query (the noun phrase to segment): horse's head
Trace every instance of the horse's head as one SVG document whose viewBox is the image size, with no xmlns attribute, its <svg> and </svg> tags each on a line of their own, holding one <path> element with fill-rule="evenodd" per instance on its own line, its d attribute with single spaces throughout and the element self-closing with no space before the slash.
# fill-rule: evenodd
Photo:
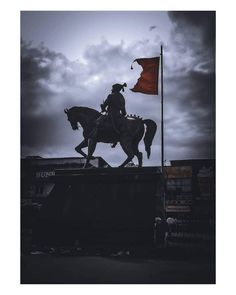
<svg viewBox="0 0 236 295">
<path fill-rule="evenodd" d="M 70 110 L 66 109 L 64 109 L 64 111 L 67 116 L 68 120 L 70 123 L 73 130 L 77 130 L 78 128 L 78 122 L 76 118 L 75 117 L 75 113 L 71 111 L 71 108 Z"/>
</svg>

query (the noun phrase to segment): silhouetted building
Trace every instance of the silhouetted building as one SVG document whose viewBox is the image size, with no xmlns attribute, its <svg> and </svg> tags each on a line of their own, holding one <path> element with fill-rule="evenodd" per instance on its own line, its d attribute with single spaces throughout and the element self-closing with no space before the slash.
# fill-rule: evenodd
<svg viewBox="0 0 236 295">
<path fill-rule="evenodd" d="M 185 223 L 192 224 L 188 227 L 189 231 L 198 232 L 206 230 L 214 234 L 215 210 L 215 160 L 191 160 L 171 161 L 171 166 L 165 166 L 163 177 L 159 167 L 148 167 L 138 168 L 134 167 L 118 168 L 111 168 L 101 157 L 91 160 L 91 169 L 81 169 L 85 162 L 84 158 L 55 158 L 47 159 L 36 157 L 22 159 L 21 170 L 22 229 L 33 229 L 34 240 L 38 243 L 74 243 L 77 238 L 83 244 L 104 243 L 124 243 L 133 244 L 151 243 L 153 239 L 153 228 L 155 217 L 165 218 L 171 218 L 180 222 L 182 231 L 188 228 L 181 225 Z M 165 182 L 165 199 L 164 197 L 164 184 Z"/>
<path fill-rule="evenodd" d="M 133 167 L 121 168 L 108 168 L 106 162 L 101 159 L 96 159 L 90 163 L 97 165 L 96 169 L 80 169 L 84 162 L 77 158 L 47 159 L 38 158 L 22 159 L 22 228 L 32 229 L 32 236 L 35 244 L 72 244 L 77 240 L 83 244 L 97 244 L 101 243 L 130 245 L 152 243 L 153 239 L 153 225 L 157 210 L 163 214 L 163 203 L 161 199 L 163 187 L 163 178 L 158 167 L 151 167 L 137 168 Z"/>
<path fill-rule="evenodd" d="M 46 243 L 73 243 L 77 238 L 81 244 L 90 245 L 106 244 L 134 246 L 153 242 L 153 226 L 155 215 L 155 200 L 161 197 L 162 176 L 159 170 L 155 167 L 146 167 L 144 168 L 113 168 L 81 169 L 72 173 L 70 170 L 57 172 L 54 178 L 56 184 L 47 200 L 40 210 L 40 221 L 38 226 L 35 231 L 35 236 L 36 240 Z"/>
</svg>

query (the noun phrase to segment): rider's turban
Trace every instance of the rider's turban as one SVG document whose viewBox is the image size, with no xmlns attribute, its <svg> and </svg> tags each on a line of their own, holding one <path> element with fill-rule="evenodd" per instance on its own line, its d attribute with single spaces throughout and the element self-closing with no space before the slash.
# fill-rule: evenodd
<svg viewBox="0 0 236 295">
<path fill-rule="evenodd" d="M 124 87 L 127 87 L 127 85 L 125 82 L 122 86 L 122 84 L 116 84 L 112 85 L 112 88 L 115 92 L 116 91 L 120 92 L 122 90 L 124 93 Z"/>
</svg>

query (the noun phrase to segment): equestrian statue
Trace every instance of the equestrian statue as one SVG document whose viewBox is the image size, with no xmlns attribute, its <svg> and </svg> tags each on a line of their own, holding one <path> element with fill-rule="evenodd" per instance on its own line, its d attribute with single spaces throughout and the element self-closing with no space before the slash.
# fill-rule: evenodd
<svg viewBox="0 0 236 295">
<path fill-rule="evenodd" d="M 110 143 L 114 149 L 118 141 L 128 158 L 118 167 L 123 167 L 126 165 L 136 156 L 138 160 L 138 166 L 142 168 L 142 154 L 138 148 L 139 143 L 143 138 L 148 159 L 151 153 L 151 145 L 157 129 L 157 125 L 153 120 L 149 119 L 144 120 L 138 116 L 128 116 L 126 112 L 124 96 L 120 93 L 121 89 L 124 93 L 124 87 L 127 87 L 126 83 L 122 84 L 114 84 L 110 93 L 105 101 L 101 105 L 101 113 L 93 109 L 86 107 L 81 107 L 75 106 L 69 109 L 64 110 L 73 130 L 78 130 L 78 123 L 82 126 L 84 139 L 75 149 L 79 153 L 86 158 L 84 168 L 88 167 L 90 159 L 92 159 L 96 146 L 97 142 Z M 88 147 L 88 154 L 85 154 L 81 149 Z"/>
</svg>

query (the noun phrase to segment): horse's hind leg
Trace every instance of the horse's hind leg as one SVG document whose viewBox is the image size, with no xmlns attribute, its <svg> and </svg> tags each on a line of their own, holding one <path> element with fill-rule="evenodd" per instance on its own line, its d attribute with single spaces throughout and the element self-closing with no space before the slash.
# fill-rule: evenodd
<svg viewBox="0 0 236 295">
<path fill-rule="evenodd" d="M 93 139 L 88 139 L 88 155 L 86 159 L 86 162 L 83 168 L 89 167 L 88 166 L 89 162 L 92 158 L 92 156 L 95 150 L 97 142 Z"/>
<path fill-rule="evenodd" d="M 142 152 L 140 152 L 138 148 L 138 144 L 133 144 L 133 147 L 134 155 L 137 156 L 138 162 L 138 166 L 141 167 L 142 167 L 143 161 L 142 163 L 143 157 Z"/>
<path fill-rule="evenodd" d="M 141 152 L 139 151 L 138 147 L 139 143 L 141 140 L 143 136 L 144 132 L 144 128 L 143 124 L 142 124 L 139 131 L 137 136 L 136 137 L 133 142 L 133 150 L 136 157 L 137 155 L 138 162 L 138 166 L 141 167 L 142 167 L 143 163 L 143 156 Z"/>
<path fill-rule="evenodd" d="M 127 164 L 133 159 L 134 155 L 134 154 L 131 142 L 124 139 L 125 140 L 121 140 L 120 143 L 122 148 L 127 155 L 128 156 L 127 159 L 118 167 L 123 167 Z"/>
</svg>

